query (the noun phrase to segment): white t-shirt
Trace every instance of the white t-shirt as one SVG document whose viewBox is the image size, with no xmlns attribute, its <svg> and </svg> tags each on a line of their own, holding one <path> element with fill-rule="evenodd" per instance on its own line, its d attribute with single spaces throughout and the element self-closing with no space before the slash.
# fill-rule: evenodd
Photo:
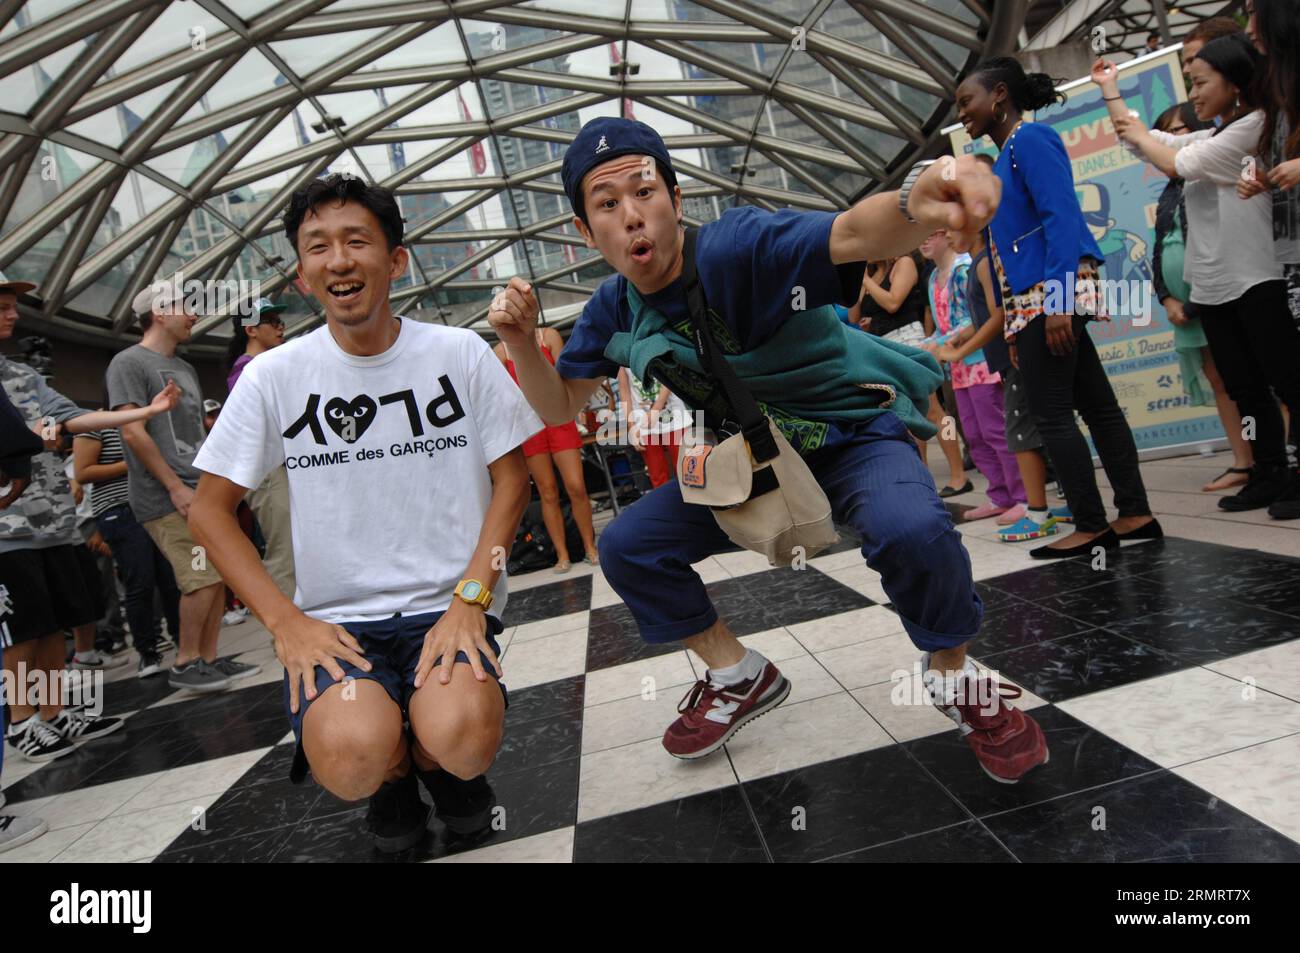
<svg viewBox="0 0 1300 953">
<path fill-rule="evenodd" d="M 679 397 L 670 391 L 667 402 L 657 416 L 652 413 L 653 405 L 657 399 L 661 385 L 654 380 L 648 388 L 635 379 L 635 374 L 629 368 L 627 372 L 631 393 L 629 419 L 637 423 L 644 435 L 657 435 L 673 433 L 685 429 L 692 424 L 691 410 Z"/>
<path fill-rule="evenodd" d="M 197 468 L 253 489 L 275 466 L 286 464 L 297 587 L 295 602 L 309 616 L 329 622 L 373 620 L 446 609 L 476 547 L 493 490 L 487 466 L 515 448 L 544 426 L 488 345 L 472 330 L 402 321 L 396 343 L 382 354 L 362 358 L 342 351 L 327 326 L 264 353 L 248 364 L 195 461 Z M 507 578 L 503 571 L 494 589 L 493 615 L 500 617 L 507 603 Z"/>
</svg>

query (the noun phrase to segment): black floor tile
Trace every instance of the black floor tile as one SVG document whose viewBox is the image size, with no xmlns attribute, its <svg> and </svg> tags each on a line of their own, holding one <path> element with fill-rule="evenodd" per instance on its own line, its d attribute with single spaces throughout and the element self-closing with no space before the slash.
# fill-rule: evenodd
<svg viewBox="0 0 1300 953">
<path fill-rule="evenodd" d="M 1037 604 L 1016 600 L 985 609 L 978 636 L 970 644 L 970 652 L 977 657 L 983 657 L 1072 635 L 1094 627 L 1089 624 L 1052 611 Z"/>
<path fill-rule="evenodd" d="M 13 802 L 51 796 L 90 786 L 166 770 L 184 763 L 185 756 L 197 746 L 194 737 L 173 731 L 164 726 L 134 728 L 129 717 L 122 728 L 110 735 L 81 744 L 74 753 L 49 763 L 5 789 L 6 797 Z"/>
<path fill-rule="evenodd" d="M 1300 618 L 1300 583 L 1288 581 L 1247 591 L 1235 592 L 1228 596 L 1230 601 L 1249 606 L 1262 608 L 1279 613 Z"/>
<path fill-rule="evenodd" d="M 1114 622 L 1108 627 L 1115 632 L 1193 664 L 1202 665 L 1300 638 L 1300 619 L 1232 601 L 1208 598 L 1188 602 L 1168 610 L 1125 622 Z"/>
<path fill-rule="evenodd" d="M 842 863 L 1010 863 L 1016 860 L 982 824 L 976 821 L 967 822 L 913 836 L 905 839 L 830 858 L 827 862 Z"/>
<path fill-rule="evenodd" d="M 1146 576 L 1132 575 L 1060 595 L 1042 597 L 1037 603 L 1045 608 L 1084 621 L 1091 627 L 1105 627 L 1117 622 L 1124 622 L 1162 612 L 1174 611 L 1192 605 L 1199 605 L 1211 597 L 1204 593 L 1174 590 Z"/>
<path fill-rule="evenodd" d="M 259 748 L 268 748 L 277 744 L 291 728 L 282 716 L 249 723 L 236 718 L 226 725 L 221 733 L 204 733 L 196 737 L 196 745 L 182 756 L 175 766 L 189 765 L 237 754 Z"/>
<path fill-rule="evenodd" d="M 1115 863 L 1151 862 L 1200 863 L 1300 862 L 1300 845 L 1205 791 L 1165 770 L 1154 774 L 1074 794 L 983 819 L 985 824 L 1019 859 L 1026 862 Z"/>
<path fill-rule="evenodd" d="M 981 599 L 986 611 L 1008 605 L 1019 604 L 1022 600 L 1002 590 L 993 587 L 982 581 L 975 583 L 975 588 Z"/>
<path fill-rule="evenodd" d="M 231 785 L 230 792 L 246 786 L 270 783 L 288 783 L 288 778 L 294 755 L 296 745 L 293 743 L 278 744 Z"/>
<path fill-rule="evenodd" d="M 704 863 L 765 862 L 769 859 L 738 786 L 734 786 L 581 823 L 576 828 L 574 838 L 574 862 L 655 863 Z"/>
<path fill-rule="evenodd" d="M 1223 597 L 1284 584 L 1300 587 L 1300 561 L 1266 553 L 1202 544 L 1202 549 L 1180 551 L 1180 559 L 1161 562 L 1142 570 L 1142 574 L 1152 578 L 1171 590 Z"/>
<path fill-rule="evenodd" d="M 747 782 L 743 786 L 772 857 L 779 862 L 816 861 L 957 823 L 969 816 L 896 745 Z"/>
<path fill-rule="evenodd" d="M 294 830 L 292 824 L 278 829 L 252 833 L 232 838 L 208 842 L 184 849 L 167 849 L 155 859 L 153 863 L 264 863 L 272 860 Z"/>
<path fill-rule="evenodd" d="M 167 682 L 167 676 L 164 672 L 144 679 L 128 677 L 105 683 L 103 687 L 103 706 L 102 713 L 110 716 L 139 711 L 176 692 Z"/>
<path fill-rule="evenodd" d="M 1192 663 L 1107 630 L 1097 629 L 1010 651 L 987 655 L 982 652 L 982 641 L 972 644 L 972 655 L 984 664 L 1048 701 L 1059 702 L 1078 696 L 1154 677 L 1190 667 Z"/>
<path fill-rule="evenodd" d="M 809 567 L 802 570 L 779 568 L 741 576 L 738 580 L 760 607 L 773 619 L 770 628 L 802 622 L 873 605 L 872 601 L 856 591 L 814 568 Z"/>
<path fill-rule="evenodd" d="M 450 834 L 439 820 L 431 819 L 427 835 L 417 847 L 393 856 L 376 851 L 364 823 L 366 806 L 350 807 L 324 792 L 321 803 L 297 824 L 273 859 L 277 862 L 328 862 L 407 863 L 423 861 L 571 826 L 575 822 L 579 763 L 576 759 L 500 775 L 490 771 L 489 778 L 497 795 L 498 809 L 493 828 L 469 840 Z"/>
<path fill-rule="evenodd" d="M 195 848 L 210 847 L 218 843 L 293 826 L 305 819 L 324 791 L 309 780 L 301 785 L 292 785 L 285 779 L 277 783 L 258 783 L 233 787 L 221 795 L 205 813 L 205 830 L 187 828 L 163 851 L 164 855 Z M 255 838 L 249 841 L 250 849 L 255 846 Z"/>
<path fill-rule="evenodd" d="M 955 730 L 908 742 L 903 746 L 954 797 L 973 815 L 981 817 L 1157 770 L 1158 766 L 1115 741 L 1052 706 L 1041 706 L 1027 712 L 1043 729 L 1049 750 L 1049 762 L 1037 767 L 1015 784 L 996 782 L 982 771 L 973 752 Z"/>
<path fill-rule="evenodd" d="M 508 715 L 501 745 L 489 774 L 506 773 L 578 757 L 581 753 L 581 740 L 583 712 L 577 709 L 542 718 L 520 722 L 512 721 Z"/>
<path fill-rule="evenodd" d="M 580 675 L 509 692 L 509 706 L 506 712 L 506 730 L 509 731 L 512 725 L 573 711 L 581 712 L 584 702 L 585 676 Z"/>
<path fill-rule="evenodd" d="M 592 609 L 588 632 L 586 671 L 590 672 L 682 650 L 680 643 L 647 643 L 640 637 L 639 630 L 628 607 L 621 605 Z"/>
<path fill-rule="evenodd" d="M 1051 597 L 1112 581 L 1119 577 L 1115 571 L 1114 560 L 1103 570 L 1093 570 L 1090 560 L 1079 558 L 1051 562 L 1041 567 L 1032 567 L 1007 574 L 982 580 L 985 585 L 1023 599 L 1035 602 Z"/>
<path fill-rule="evenodd" d="M 573 578 L 531 587 L 518 592 L 510 592 L 503 622 L 507 626 L 516 626 L 555 617 L 586 611 L 591 607 L 592 576 L 585 575 Z"/>
</svg>

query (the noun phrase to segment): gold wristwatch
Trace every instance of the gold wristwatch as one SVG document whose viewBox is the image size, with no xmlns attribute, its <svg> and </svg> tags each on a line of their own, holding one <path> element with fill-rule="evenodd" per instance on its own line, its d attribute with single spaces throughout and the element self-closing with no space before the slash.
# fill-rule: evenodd
<svg viewBox="0 0 1300 953">
<path fill-rule="evenodd" d="M 453 594 L 470 605 L 478 606 L 486 611 L 490 608 L 493 598 L 491 591 L 480 581 L 472 579 L 464 579 L 459 582 Z"/>
</svg>

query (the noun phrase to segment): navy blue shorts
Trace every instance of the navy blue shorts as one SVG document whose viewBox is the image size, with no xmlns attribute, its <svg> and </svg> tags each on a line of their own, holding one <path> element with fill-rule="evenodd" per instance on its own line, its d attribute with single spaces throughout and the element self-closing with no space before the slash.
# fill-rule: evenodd
<svg viewBox="0 0 1300 953">
<path fill-rule="evenodd" d="M 410 699 L 415 692 L 414 677 L 427 632 L 444 615 L 443 610 L 407 616 L 397 615 L 385 620 L 338 623 L 358 640 L 373 668 L 368 673 L 342 658 L 337 659 L 346 679 L 377 681 L 399 707 L 405 720 Z M 302 720 L 312 700 L 307 699 L 300 685 L 299 710 L 295 715 L 290 708 L 289 676 L 286 671 L 283 683 L 283 703 L 298 744 L 289 779 L 298 784 L 306 775 L 308 767 L 302 745 Z M 501 650 L 495 637 L 503 631 L 503 625 L 498 618 L 487 614 L 487 641 L 499 659 Z M 316 666 L 316 698 L 338 682 L 324 668 Z M 507 687 L 500 682 L 486 654 L 480 651 L 481 664 L 485 672 L 496 680 L 508 708 Z M 466 652 L 459 651 L 455 663 L 470 664 Z M 433 662 L 435 669 L 441 661 L 441 656 Z"/>
</svg>

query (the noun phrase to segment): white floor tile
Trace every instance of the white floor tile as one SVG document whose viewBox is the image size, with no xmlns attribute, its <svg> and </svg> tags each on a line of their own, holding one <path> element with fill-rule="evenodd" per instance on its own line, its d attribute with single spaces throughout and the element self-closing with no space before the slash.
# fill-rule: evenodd
<svg viewBox="0 0 1300 953">
<path fill-rule="evenodd" d="M 437 859 L 432 863 L 571 863 L 573 858 L 574 827 L 568 827 L 516 840 L 488 846 L 477 850 L 460 853 Z"/>
<path fill-rule="evenodd" d="M 503 680 L 510 690 L 520 690 L 528 687 L 582 674 L 585 669 L 588 631 L 584 628 L 531 641 L 519 642 L 517 634 L 502 665 Z"/>
<path fill-rule="evenodd" d="M 550 618 L 517 626 L 512 641 L 517 644 L 552 635 L 587 629 L 589 623 L 590 611 L 584 611 Z"/>
<path fill-rule="evenodd" d="M 1300 731 L 1300 703 L 1257 690 L 1249 699 L 1244 685 L 1235 679 L 1201 668 L 1195 668 L 1084 696 L 1059 704 L 1059 708 L 1164 767 L 1173 767 L 1295 733 Z"/>
<path fill-rule="evenodd" d="M 891 743 L 890 737 L 847 693 L 840 693 L 777 708 L 744 727 L 726 746 L 741 780 L 746 781 L 787 771 L 883 746 Z"/>
<path fill-rule="evenodd" d="M 585 681 L 584 705 L 591 706 L 618 699 L 639 696 L 648 691 L 662 692 L 680 686 L 688 686 L 698 679 L 685 650 L 609 668 L 588 672 Z"/>
<path fill-rule="evenodd" d="M 74 826 L 50 830 L 29 843 L 0 854 L 0 863 L 48 863 L 94 827 L 96 822 L 90 822 Z"/>
<path fill-rule="evenodd" d="M 110 817 L 96 824 L 54 858 L 55 862 L 100 863 L 120 863 L 155 857 L 188 826 L 206 822 L 206 811 L 220 795 L 211 794 L 178 803 Z"/>
<path fill-rule="evenodd" d="M 1300 734 L 1296 734 L 1175 768 L 1175 773 L 1295 840 L 1300 841 Z"/>
<path fill-rule="evenodd" d="M 903 622 L 896 613 L 883 606 L 872 606 L 787 626 L 790 632 L 808 652 L 817 653 L 857 643 L 899 634 L 904 632 Z"/>
<path fill-rule="evenodd" d="M 583 715 L 582 750 L 584 754 L 645 741 L 661 739 L 669 725 L 678 718 L 678 706 L 689 687 L 684 685 L 657 691 L 652 694 L 633 696 L 585 708 Z"/>
<path fill-rule="evenodd" d="M 210 794 L 222 794 L 272 749 L 267 747 L 168 770 L 151 776 L 151 783 L 110 813 L 114 816 L 194 800 Z"/>
<path fill-rule="evenodd" d="M 695 794 L 735 784 L 736 776 L 722 751 L 695 761 L 684 761 L 667 754 L 658 738 L 634 744 L 592 753 L 582 758 L 579 788 L 578 822 L 639 808 L 666 801 L 674 801 Z"/>
<path fill-rule="evenodd" d="M 1300 639 L 1288 642 L 1213 663 L 1207 666 L 1212 670 L 1244 682 L 1249 678 L 1261 689 L 1300 702 Z"/>
</svg>

